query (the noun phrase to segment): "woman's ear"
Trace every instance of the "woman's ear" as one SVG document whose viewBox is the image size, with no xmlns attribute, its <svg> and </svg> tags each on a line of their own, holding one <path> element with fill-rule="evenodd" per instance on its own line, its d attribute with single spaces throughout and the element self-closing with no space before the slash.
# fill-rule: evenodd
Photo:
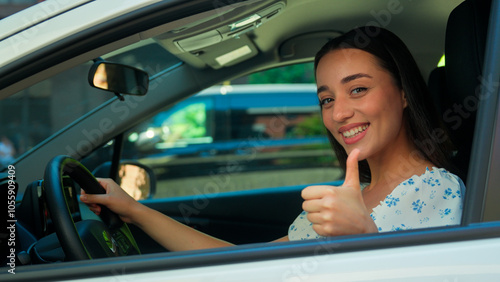
<svg viewBox="0 0 500 282">
<path fill-rule="evenodd" d="M 403 106 L 403 108 L 406 108 L 408 105 L 406 97 L 406 95 L 403 90 L 401 91 Z"/>
</svg>

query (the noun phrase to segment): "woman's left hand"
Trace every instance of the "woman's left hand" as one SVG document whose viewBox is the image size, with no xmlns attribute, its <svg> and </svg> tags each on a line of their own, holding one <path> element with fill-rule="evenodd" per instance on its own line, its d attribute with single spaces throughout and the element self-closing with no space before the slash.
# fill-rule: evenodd
<svg viewBox="0 0 500 282">
<path fill-rule="evenodd" d="M 308 212 L 307 217 L 316 233 L 322 236 L 332 236 L 379 232 L 364 203 L 361 191 L 359 178 L 358 163 L 359 149 L 354 149 L 349 155 L 346 164 L 346 177 L 342 186 L 329 186 L 323 185 L 306 187 L 302 192 L 302 196 L 304 200 L 303 207 L 304 211 Z"/>
</svg>

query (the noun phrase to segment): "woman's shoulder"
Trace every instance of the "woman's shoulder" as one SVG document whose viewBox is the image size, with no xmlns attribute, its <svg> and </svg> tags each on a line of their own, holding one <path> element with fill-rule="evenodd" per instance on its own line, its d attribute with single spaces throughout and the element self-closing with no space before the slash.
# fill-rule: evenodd
<svg viewBox="0 0 500 282">
<path fill-rule="evenodd" d="M 459 223 L 461 216 L 463 196 L 465 191 L 465 187 L 462 181 L 459 177 L 445 169 L 433 167 L 432 169 L 427 168 L 425 172 L 419 175 L 414 175 L 401 183 L 376 207 L 373 210 L 371 215 L 378 227 L 380 231 L 386 231 L 448 225 Z"/>
<path fill-rule="evenodd" d="M 465 186 L 460 178 L 456 175 L 443 168 L 432 167 L 432 170 L 427 167 L 424 173 L 420 175 L 414 175 L 401 183 L 399 186 L 403 186 L 400 188 L 407 188 L 414 187 L 417 189 L 426 187 L 431 188 L 440 188 L 445 190 L 458 188 L 462 195 L 465 191 Z"/>
<path fill-rule="evenodd" d="M 426 171 L 422 174 L 413 176 L 399 184 L 387 198 L 395 198 L 405 205 L 414 209 L 416 206 L 420 211 L 420 206 L 428 206 L 434 209 L 438 206 L 448 205 L 443 202 L 455 202 L 461 206 L 463 200 L 463 196 L 465 192 L 465 186 L 459 177 L 443 168 L 439 168 L 433 167 L 432 169 L 426 168 Z"/>
</svg>

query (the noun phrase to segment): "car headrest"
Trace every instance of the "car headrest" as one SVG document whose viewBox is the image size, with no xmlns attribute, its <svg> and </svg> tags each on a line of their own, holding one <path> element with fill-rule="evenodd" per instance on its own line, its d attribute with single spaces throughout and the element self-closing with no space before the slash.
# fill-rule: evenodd
<svg viewBox="0 0 500 282">
<path fill-rule="evenodd" d="M 480 86 L 488 23 L 491 0 L 466 0 L 456 7 L 449 16 L 446 32 L 445 45 L 445 68 L 446 90 L 441 94 L 440 103 L 445 124 L 448 128 L 451 138 L 457 149 L 457 154 L 455 163 L 459 170 L 460 177 L 465 180 L 471 151 L 475 122 L 476 112 L 479 100 L 476 93 Z"/>
<path fill-rule="evenodd" d="M 428 82 L 428 86 L 432 100 L 433 104 L 435 105 L 435 109 L 440 113 L 444 112 L 443 103 L 442 99 L 444 95 L 442 94 L 446 92 L 446 84 L 445 67 L 441 67 L 434 68 L 429 75 Z"/>
<path fill-rule="evenodd" d="M 464 1 L 452 11 L 449 17 L 447 25 L 445 44 L 446 74 L 448 81 L 448 91 L 457 94 L 460 101 L 470 95 L 474 95 L 477 86 L 479 81 L 478 77 L 482 72 L 488 22 L 489 14 L 490 1 L 486 0 L 476 0 L 474 1 Z"/>
</svg>

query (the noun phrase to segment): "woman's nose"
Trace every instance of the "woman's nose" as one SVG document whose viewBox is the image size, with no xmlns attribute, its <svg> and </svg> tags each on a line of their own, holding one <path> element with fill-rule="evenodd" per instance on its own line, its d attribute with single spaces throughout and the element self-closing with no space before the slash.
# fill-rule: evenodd
<svg viewBox="0 0 500 282">
<path fill-rule="evenodd" d="M 354 115 L 354 112 L 348 100 L 343 98 L 337 98 L 335 101 L 334 107 L 333 108 L 332 117 L 335 122 L 343 122 Z"/>
</svg>

